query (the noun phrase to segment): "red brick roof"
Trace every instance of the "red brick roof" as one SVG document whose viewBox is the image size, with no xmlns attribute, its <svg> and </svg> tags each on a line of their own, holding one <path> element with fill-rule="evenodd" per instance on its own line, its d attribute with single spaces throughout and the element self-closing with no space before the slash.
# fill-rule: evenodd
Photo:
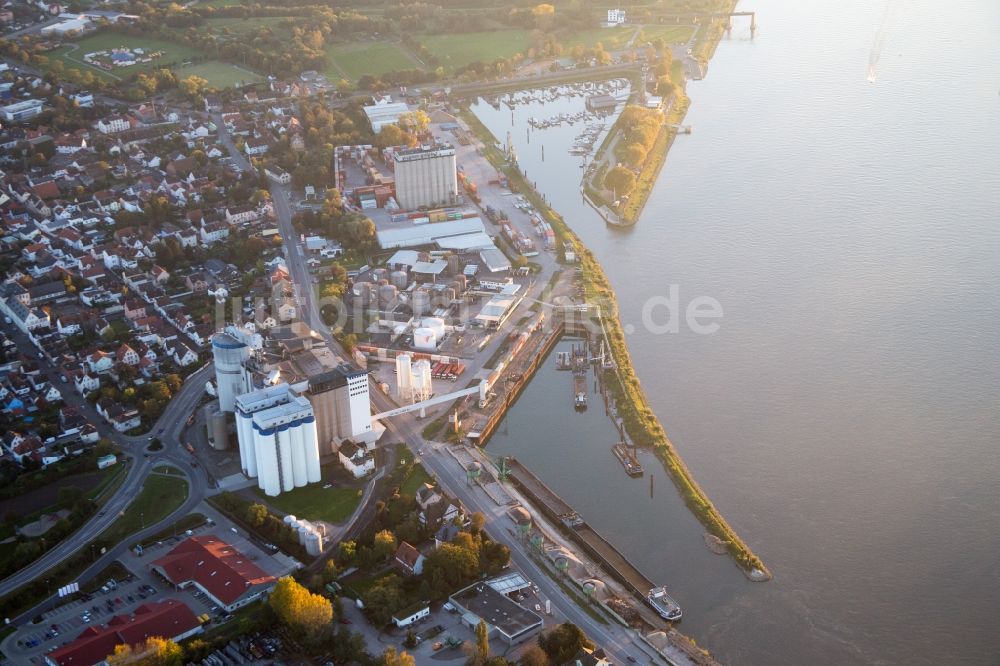
<svg viewBox="0 0 1000 666">
<path fill-rule="evenodd" d="M 199 626 L 199 621 L 187 605 L 175 599 L 168 599 L 161 602 L 152 602 L 136 608 L 133 615 L 114 616 L 105 627 L 90 626 L 76 640 L 50 654 L 48 658 L 60 666 L 91 666 L 101 662 L 112 653 L 118 644 L 140 645 L 151 637 L 176 638 Z"/>
<path fill-rule="evenodd" d="M 163 557 L 153 562 L 173 584 L 181 585 L 192 580 L 228 607 L 254 586 L 271 584 L 276 580 L 255 564 L 245 555 L 213 534 L 188 538 Z"/>
</svg>

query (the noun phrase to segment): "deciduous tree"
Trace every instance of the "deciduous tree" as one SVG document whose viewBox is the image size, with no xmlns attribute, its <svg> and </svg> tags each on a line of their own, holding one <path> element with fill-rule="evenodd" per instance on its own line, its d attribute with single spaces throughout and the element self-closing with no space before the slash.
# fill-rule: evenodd
<svg viewBox="0 0 1000 666">
<path fill-rule="evenodd" d="M 309 639 L 318 639 L 324 631 L 330 628 L 333 617 L 332 606 L 329 600 L 319 595 L 312 593 L 292 578 L 287 576 L 280 579 L 270 595 L 269 603 L 281 622 L 293 630 L 299 632 Z"/>
</svg>

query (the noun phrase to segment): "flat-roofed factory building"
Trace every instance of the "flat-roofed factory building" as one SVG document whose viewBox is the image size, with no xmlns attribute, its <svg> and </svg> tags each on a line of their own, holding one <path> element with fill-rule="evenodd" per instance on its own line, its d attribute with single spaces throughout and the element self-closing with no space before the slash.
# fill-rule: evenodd
<svg viewBox="0 0 1000 666">
<path fill-rule="evenodd" d="M 485 581 L 480 581 L 461 590 L 452 595 L 449 600 L 460 613 L 462 623 L 474 630 L 481 620 L 487 625 L 487 630 L 489 638 L 499 638 L 509 645 L 514 645 L 525 641 L 539 633 L 543 627 L 544 621 L 540 615 L 518 604 Z"/>
</svg>

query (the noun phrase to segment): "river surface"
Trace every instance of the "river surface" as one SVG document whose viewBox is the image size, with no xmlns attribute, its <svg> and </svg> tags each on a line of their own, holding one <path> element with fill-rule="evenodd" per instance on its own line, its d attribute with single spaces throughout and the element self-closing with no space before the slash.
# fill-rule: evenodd
<svg viewBox="0 0 1000 666">
<path fill-rule="evenodd" d="M 851 0 L 833 3 L 757 0 L 739 8 L 757 10 L 760 27 L 754 41 L 738 19 L 732 40 L 722 42 L 704 81 L 690 83 L 692 136 L 679 136 L 638 225 L 626 233 L 609 229 L 579 198 L 579 158 L 564 153 L 576 132 L 566 126 L 524 133 L 526 118 L 581 108 L 579 99 L 499 111 L 480 103 L 475 111 L 501 139 L 510 128 L 522 167 L 600 259 L 618 295 L 635 365 L 657 415 L 695 476 L 728 520 L 769 566 L 776 578 L 767 584 L 750 584 L 727 559 L 711 555 L 700 542 L 700 531 L 653 460 L 644 462 L 658 476 L 653 499 L 647 481 L 628 480 L 607 449 L 614 434 L 596 408 L 579 417 L 568 403 L 568 379 L 549 360 L 489 446 L 497 453 L 515 453 L 650 576 L 674 590 L 686 613 L 681 628 L 729 664 L 998 664 L 1000 652 L 1000 331 L 1000 4 L 992 0 L 892 0 L 874 84 L 865 79 L 886 2 Z M 677 284 L 681 308 L 698 295 L 716 299 L 725 311 L 716 334 L 653 333 L 643 324 L 643 305 L 668 293 Z M 661 304 L 652 315 L 662 324 L 667 312 Z"/>
</svg>

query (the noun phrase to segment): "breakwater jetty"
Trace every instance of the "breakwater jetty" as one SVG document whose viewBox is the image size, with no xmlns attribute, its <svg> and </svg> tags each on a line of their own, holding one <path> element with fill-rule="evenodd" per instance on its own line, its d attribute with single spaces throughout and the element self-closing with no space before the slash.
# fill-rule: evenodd
<svg viewBox="0 0 1000 666">
<path fill-rule="evenodd" d="M 564 500 L 547 486 L 526 467 L 511 457 L 508 461 L 508 478 L 527 498 L 549 518 L 566 528 L 566 532 L 574 542 L 608 574 L 618 581 L 645 603 L 648 604 L 647 596 L 657 585 L 642 573 L 619 551 L 593 528 Z"/>
</svg>

